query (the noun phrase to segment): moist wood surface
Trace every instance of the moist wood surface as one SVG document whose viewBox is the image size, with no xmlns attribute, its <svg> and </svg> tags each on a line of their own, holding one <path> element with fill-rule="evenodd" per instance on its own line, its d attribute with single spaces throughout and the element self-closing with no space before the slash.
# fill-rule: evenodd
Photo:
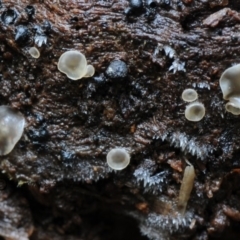
<svg viewBox="0 0 240 240">
<path fill-rule="evenodd" d="M 239 239 L 240 201 L 240 185 L 239 117 L 226 112 L 225 105 L 219 85 L 219 78 L 225 69 L 239 62 L 240 50 L 240 1 L 228 0 L 169 0 L 143 1 L 143 7 L 133 11 L 129 10 L 129 2 L 125 0 L 88 1 L 84 0 L 52 1 L 2 0 L 0 11 L 0 104 L 14 107 L 24 115 L 27 121 L 23 137 L 10 154 L 1 158 L 0 167 L 3 174 L 2 179 L 5 184 L 1 191 L 6 197 L 3 203 L 6 210 L 0 216 L 0 236 L 7 239 L 21 239 L 8 234 L 13 233 L 23 239 L 81 239 L 85 240 L 132 239 L 141 239 L 140 231 L 148 239 Z M 79 50 L 86 56 L 87 62 L 95 67 L 96 73 L 92 78 L 73 81 L 57 70 L 58 59 L 66 50 Z M 194 185 L 185 216 L 179 217 L 175 207 L 187 159 L 194 166 L 196 174 Z M 183 115 L 187 104 L 181 98 L 182 90 L 193 87 L 198 93 L 199 101 L 205 105 L 207 115 L 199 122 L 188 122 Z M 125 170 L 117 172 L 110 169 L 106 162 L 106 155 L 113 147 L 125 147 L 131 155 L 131 163 Z M 126 77 L 111 78 L 105 71 L 113 60 L 122 60 L 129 69 Z M 33 45 L 39 49 L 41 56 L 37 59 L 32 58 L 28 51 Z M 15 222 L 10 229 L 5 216 Z M 20 197 L 15 196 L 21 196 L 25 203 L 19 206 Z M 26 212 L 30 216 L 25 223 Z"/>
</svg>

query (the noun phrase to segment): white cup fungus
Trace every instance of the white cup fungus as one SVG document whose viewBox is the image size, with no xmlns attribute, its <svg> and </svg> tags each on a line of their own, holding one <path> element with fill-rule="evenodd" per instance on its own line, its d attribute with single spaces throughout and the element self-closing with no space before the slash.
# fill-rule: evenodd
<svg viewBox="0 0 240 240">
<path fill-rule="evenodd" d="M 233 114 L 234 115 L 240 115 L 240 98 L 236 98 L 232 97 L 233 98 L 229 98 L 229 102 L 225 105 L 226 112 L 227 111 Z"/>
<path fill-rule="evenodd" d="M 196 100 L 197 100 L 198 96 L 197 92 L 193 89 L 187 88 L 189 89 L 185 89 L 182 94 L 182 99 L 187 102 L 192 102 Z"/>
<path fill-rule="evenodd" d="M 114 148 L 109 151 L 107 155 L 107 163 L 109 166 L 111 168 L 115 170 L 121 170 L 127 167 L 130 162 L 130 156 L 126 150 L 127 149 L 121 148 Z"/>
<path fill-rule="evenodd" d="M 186 106 L 185 112 L 185 116 L 187 120 L 195 122 L 200 121 L 205 115 L 205 108 L 203 104 L 197 101 L 195 102 L 193 102 Z"/>
<path fill-rule="evenodd" d="M 35 47 L 31 47 L 29 50 L 29 54 L 34 58 L 39 58 L 40 57 L 40 53 L 38 49 Z"/>
<path fill-rule="evenodd" d="M 87 69 L 86 73 L 84 77 L 92 77 L 93 76 L 95 72 L 95 68 L 91 65 L 87 65 Z"/>
<path fill-rule="evenodd" d="M 226 110 L 234 115 L 240 115 L 240 64 L 238 64 L 225 70 L 221 76 L 220 80 L 219 80 L 221 91 L 222 89 L 223 97 L 224 99 L 230 101 L 225 105 Z"/>
<path fill-rule="evenodd" d="M 16 144 L 20 139 L 23 133 L 25 122 L 25 120 L 22 114 L 16 110 L 8 106 L 0 106 L 0 154 L 1 156 L 9 154 L 12 151 Z"/>
<path fill-rule="evenodd" d="M 81 52 L 74 50 L 69 50 L 71 51 L 67 51 L 60 56 L 58 63 L 58 69 L 61 73 L 62 72 L 67 75 L 68 78 L 74 80 L 78 80 L 84 77 L 92 77 L 95 72 L 94 67 L 90 65 L 87 65 L 87 62 L 85 57 Z"/>
</svg>

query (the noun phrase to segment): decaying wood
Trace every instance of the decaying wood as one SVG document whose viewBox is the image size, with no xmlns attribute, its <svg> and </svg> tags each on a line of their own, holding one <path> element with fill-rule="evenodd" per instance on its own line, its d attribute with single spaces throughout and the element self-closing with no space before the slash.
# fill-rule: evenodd
<svg viewBox="0 0 240 240">
<path fill-rule="evenodd" d="M 0 218 L 0 230 L 7 226 L 3 216 L 15 222 L 8 232 L 0 232 L 1 236 L 7 239 L 10 233 L 17 234 L 20 228 L 22 236 L 31 239 L 102 239 L 222 239 L 239 239 L 239 191 L 240 143 L 239 117 L 225 112 L 225 105 L 219 85 L 219 78 L 225 69 L 239 62 L 240 0 L 191 0 L 166 0 L 144 1 L 140 8 L 126 0 L 70 0 L 66 1 L 38 0 L 2 0 L 0 11 L 0 105 L 9 105 L 17 109 L 25 116 L 27 123 L 23 137 L 11 153 L 1 158 L 0 166 L 6 185 L 2 191 L 7 191 L 9 184 L 13 186 L 13 193 L 1 204 L 15 203 L 16 214 L 8 208 Z M 71 49 L 80 50 L 97 71 L 93 77 L 73 82 L 57 70 L 57 62 L 62 53 Z M 185 216 L 179 216 L 175 206 L 182 176 L 181 165 L 186 157 L 193 164 L 196 172 L 194 187 Z M 181 98 L 182 91 L 190 87 L 198 91 L 199 99 L 206 108 L 206 116 L 199 122 L 189 122 L 184 118 L 185 103 Z M 112 147 L 125 147 L 131 154 L 131 163 L 124 171 L 114 172 L 106 165 L 106 155 Z M 122 60 L 128 67 L 127 76 L 107 75 L 106 70 L 113 60 Z M 34 60 L 27 51 L 34 46 L 40 50 L 40 58 Z M 15 194 L 19 194 L 29 205 L 20 206 Z M 30 215 L 27 222 L 23 222 L 26 213 Z"/>
</svg>

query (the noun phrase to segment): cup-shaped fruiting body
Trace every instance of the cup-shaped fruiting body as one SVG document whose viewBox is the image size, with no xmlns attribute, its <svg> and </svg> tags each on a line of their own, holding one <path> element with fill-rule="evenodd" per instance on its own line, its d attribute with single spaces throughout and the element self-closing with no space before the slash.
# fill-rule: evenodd
<svg viewBox="0 0 240 240">
<path fill-rule="evenodd" d="M 203 104 L 197 101 L 195 102 L 193 102 L 188 105 L 187 106 L 185 110 L 185 116 L 187 120 L 195 122 L 200 121 L 205 115 L 205 108 Z"/>
<path fill-rule="evenodd" d="M 220 81 L 219 79 L 221 89 L 223 94 L 223 98 L 226 100 L 228 100 L 232 97 L 239 97 L 240 95 L 240 64 L 238 64 L 225 70 L 221 76 Z"/>
<path fill-rule="evenodd" d="M 34 58 L 39 58 L 40 57 L 40 53 L 38 49 L 35 47 L 31 47 L 29 50 L 29 54 Z"/>
<path fill-rule="evenodd" d="M 67 77 L 73 80 L 78 80 L 84 77 L 92 77 L 95 72 L 94 66 L 88 65 L 85 57 L 81 52 L 75 50 L 71 50 L 62 54 L 58 62 L 58 70 L 62 72 L 67 75 Z"/>
<path fill-rule="evenodd" d="M 229 102 L 225 105 L 226 111 L 227 111 L 233 114 L 234 115 L 240 115 L 240 97 L 231 97 L 233 98 L 229 98 Z"/>
<path fill-rule="evenodd" d="M 194 183 L 195 175 L 195 171 L 193 166 L 191 165 L 192 166 L 187 166 L 184 171 L 184 174 L 180 190 L 179 194 L 178 205 L 179 210 L 183 215 L 185 212 L 186 208 Z"/>
<path fill-rule="evenodd" d="M 114 169 L 115 170 L 121 170 L 127 167 L 130 162 L 130 156 L 126 150 L 127 149 L 121 148 L 114 148 L 109 151 L 107 155 L 107 162 L 110 168 Z"/>
<path fill-rule="evenodd" d="M 197 92 L 193 89 L 192 89 L 188 88 L 190 89 L 185 89 L 182 93 L 182 99 L 187 102 L 192 102 L 196 100 L 197 100 L 198 96 Z"/>
<path fill-rule="evenodd" d="M 220 79 L 220 85 L 223 95 L 224 100 L 229 100 L 225 107 L 228 112 L 230 112 L 235 115 L 240 115 L 240 64 L 238 64 L 225 70 Z"/>
<path fill-rule="evenodd" d="M 95 72 L 95 68 L 91 65 L 87 65 L 87 69 L 86 73 L 84 77 L 92 77 L 93 76 Z"/>
<path fill-rule="evenodd" d="M 14 109 L 8 106 L 0 106 L 0 156 L 5 155 L 11 152 L 16 144 L 20 139 L 23 133 L 25 122 L 25 120 L 22 114 Z"/>
</svg>

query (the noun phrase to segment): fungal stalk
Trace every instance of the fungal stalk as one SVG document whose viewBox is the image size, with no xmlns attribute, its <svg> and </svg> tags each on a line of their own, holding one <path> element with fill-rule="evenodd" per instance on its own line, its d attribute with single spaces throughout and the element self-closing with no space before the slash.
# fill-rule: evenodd
<svg viewBox="0 0 240 240">
<path fill-rule="evenodd" d="M 87 65 L 86 73 L 84 77 L 87 78 L 88 77 L 92 77 L 93 76 L 95 72 L 95 68 L 91 65 Z"/>
<path fill-rule="evenodd" d="M 179 194 L 178 205 L 179 211 L 182 215 L 185 214 L 186 209 L 188 201 L 190 197 L 191 192 L 193 188 L 195 176 L 195 171 L 193 166 L 191 165 L 189 166 L 187 166 L 184 171 L 184 174 L 180 190 Z"/>
</svg>

